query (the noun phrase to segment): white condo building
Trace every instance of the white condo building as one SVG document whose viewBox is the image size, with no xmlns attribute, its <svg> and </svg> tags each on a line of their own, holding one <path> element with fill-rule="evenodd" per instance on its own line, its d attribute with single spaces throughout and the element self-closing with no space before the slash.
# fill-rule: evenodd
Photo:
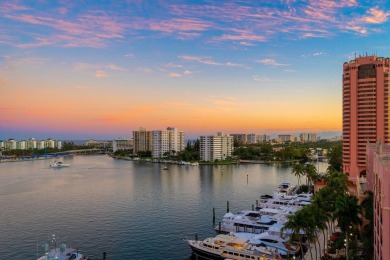
<svg viewBox="0 0 390 260">
<path fill-rule="evenodd" d="M 224 160 L 228 157 L 232 157 L 234 139 L 233 136 L 228 135 L 224 135 L 220 132 L 215 136 L 200 136 L 200 161 L 207 161 L 212 162 L 216 160 Z"/>
<path fill-rule="evenodd" d="M 9 139 L 6 141 L 1 141 L 0 144 L 0 149 L 7 150 L 14 150 L 16 149 L 21 150 L 42 149 L 49 148 L 53 148 L 62 149 L 62 142 L 59 140 L 54 140 L 50 139 L 37 141 L 33 138 L 32 138 L 28 140 L 22 140 L 18 141 L 14 139 Z"/>
<path fill-rule="evenodd" d="M 177 152 L 181 151 L 185 149 L 184 138 L 184 132 L 172 127 L 168 127 L 167 130 L 158 130 L 152 131 L 152 154 L 153 158 L 162 158 L 168 152 Z"/>
</svg>

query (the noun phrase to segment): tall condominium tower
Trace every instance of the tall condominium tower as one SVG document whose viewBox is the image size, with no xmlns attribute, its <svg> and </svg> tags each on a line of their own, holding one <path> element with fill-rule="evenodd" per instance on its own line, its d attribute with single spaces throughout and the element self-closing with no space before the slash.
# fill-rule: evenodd
<svg viewBox="0 0 390 260">
<path fill-rule="evenodd" d="M 212 162 L 216 160 L 224 160 L 227 158 L 232 156 L 233 148 L 233 136 L 229 135 L 225 135 L 221 132 L 218 132 L 217 136 L 200 136 L 200 157 L 201 161 L 208 161 Z"/>
<path fill-rule="evenodd" d="M 133 153 L 136 154 L 141 151 L 141 152 L 152 151 L 153 147 L 152 142 L 153 134 L 152 136 L 152 131 L 147 131 L 146 128 L 140 128 L 139 131 L 133 131 Z"/>
<path fill-rule="evenodd" d="M 389 81 L 390 59 L 376 56 L 363 56 L 344 63 L 343 68 L 343 172 L 349 175 L 353 181 L 362 171 L 366 170 L 366 148 L 369 143 L 374 144 L 379 138 L 385 143 L 390 143 L 389 120 Z"/>
</svg>

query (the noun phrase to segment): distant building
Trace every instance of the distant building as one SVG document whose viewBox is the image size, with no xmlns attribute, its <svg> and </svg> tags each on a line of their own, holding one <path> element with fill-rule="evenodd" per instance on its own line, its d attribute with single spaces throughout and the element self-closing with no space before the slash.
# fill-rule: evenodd
<svg viewBox="0 0 390 260">
<path fill-rule="evenodd" d="M 371 145 L 367 147 L 367 169 L 366 182 L 367 188 L 373 192 L 374 196 L 374 207 L 373 211 L 374 215 L 374 259 L 390 260 L 390 236 L 388 235 L 390 228 L 390 149 L 390 145 L 383 145 L 379 141 L 375 146 Z"/>
<path fill-rule="evenodd" d="M 258 135 L 257 138 L 258 142 L 261 143 L 267 143 L 271 141 L 270 135 L 266 134 L 261 134 L 263 135 Z"/>
<path fill-rule="evenodd" d="M 111 149 L 113 146 L 113 142 L 111 141 L 98 141 L 90 139 L 91 140 L 86 141 L 85 145 L 90 147 L 103 149 L 107 149 L 107 148 Z"/>
<path fill-rule="evenodd" d="M 118 138 L 113 140 L 112 143 L 113 152 L 114 152 L 118 150 L 129 150 L 133 149 L 133 140 L 129 138 L 121 137 L 123 138 Z"/>
<path fill-rule="evenodd" d="M 246 144 L 248 142 L 247 138 L 247 134 L 230 134 L 230 136 L 232 136 L 235 143 L 240 144 Z"/>
<path fill-rule="evenodd" d="M 366 171 L 366 147 L 367 143 L 373 144 L 379 139 L 383 140 L 384 144 L 390 143 L 390 127 L 389 123 L 390 119 L 389 95 L 390 91 L 389 87 L 390 77 L 390 58 L 386 58 L 374 56 L 362 56 L 343 64 L 343 77 L 342 81 L 343 87 L 343 144 L 342 148 L 343 154 L 343 173 L 348 174 L 351 179 L 356 179 Z"/>
<path fill-rule="evenodd" d="M 54 140 L 50 139 L 37 141 L 33 138 L 29 139 L 31 140 L 22 140 L 18 141 L 14 139 L 10 139 L 6 141 L 2 141 L 1 146 L 2 150 L 16 150 L 14 149 L 23 150 L 40 149 L 51 148 L 58 149 L 62 149 L 62 142 L 59 140 Z"/>
<path fill-rule="evenodd" d="M 278 139 L 279 138 L 281 142 L 294 142 L 294 135 L 292 134 L 280 134 L 282 135 L 278 135 Z"/>
<path fill-rule="evenodd" d="M 153 158 L 163 158 L 167 152 L 172 153 L 176 153 L 181 151 L 185 149 L 184 138 L 184 132 L 172 127 L 168 127 L 167 130 L 158 130 L 152 131 L 152 154 Z"/>
<path fill-rule="evenodd" d="M 133 142 L 134 147 L 133 149 L 133 153 L 136 154 L 139 152 L 144 152 L 148 151 L 152 152 L 153 148 L 152 142 L 153 140 L 153 135 L 152 131 L 147 131 L 146 128 L 140 128 L 139 131 L 133 131 Z"/>
<path fill-rule="evenodd" d="M 200 136 L 200 157 L 201 161 L 213 162 L 217 160 L 224 160 L 232 156 L 234 138 L 230 135 L 224 135 L 220 131 L 217 136 Z"/>
<path fill-rule="evenodd" d="M 258 138 L 257 140 L 258 135 L 254 134 L 247 134 L 247 143 L 250 144 L 254 144 L 258 143 Z"/>
<path fill-rule="evenodd" d="M 317 142 L 317 134 L 315 133 L 301 133 L 299 136 L 299 141 L 302 142 Z"/>
</svg>

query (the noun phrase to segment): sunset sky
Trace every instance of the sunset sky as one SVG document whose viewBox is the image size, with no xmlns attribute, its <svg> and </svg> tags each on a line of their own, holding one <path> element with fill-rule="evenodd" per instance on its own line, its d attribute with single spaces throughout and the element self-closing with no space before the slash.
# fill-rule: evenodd
<svg viewBox="0 0 390 260">
<path fill-rule="evenodd" d="M 33 0 L 19 1 L 0 1 L 0 139 L 16 138 L 103 139 L 132 136 L 130 132 L 144 126 L 150 130 L 162 130 L 169 126 L 185 131 L 187 138 L 222 131 L 226 133 L 258 133 L 341 132 L 341 82 L 342 64 L 358 55 L 373 54 L 390 58 L 390 1 L 352 0 L 308 0 L 304 1 L 284 0 L 220 0 L 186 1 L 182 0 L 72 1 Z"/>
</svg>

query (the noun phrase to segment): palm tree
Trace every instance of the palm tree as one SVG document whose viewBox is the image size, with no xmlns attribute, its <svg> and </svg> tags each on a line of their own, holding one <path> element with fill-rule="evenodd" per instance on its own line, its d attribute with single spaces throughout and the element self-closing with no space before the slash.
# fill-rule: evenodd
<svg viewBox="0 0 390 260">
<path fill-rule="evenodd" d="M 292 166 L 292 174 L 294 174 L 298 179 L 298 186 L 300 186 L 300 179 L 301 177 L 304 173 L 304 169 L 303 164 L 297 163 Z"/>
<path fill-rule="evenodd" d="M 357 198 L 353 196 L 347 195 L 344 193 L 337 198 L 336 203 L 336 209 L 335 216 L 338 222 L 338 225 L 345 234 L 346 240 L 346 259 L 349 260 L 348 247 L 349 239 L 349 235 L 353 227 L 361 223 L 361 208 L 358 204 Z"/>
<path fill-rule="evenodd" d="M 281 233 L 286 232 L 284 231 L 291 230 L 290 241 L 291 242 L 296 238 L 298 239 L 300 247 L 302 259 L 303 259 L 303 254 L 302 241 L 301 230 L 303 230 L 303 226 L 305 223 L 305 215 L 302 211 L 302 209 L 287 217 L 287 222 L 286 222 L 281 230 Z"/>
<path fill-rule="evenodd" d="M 312 164 L 308 163 L 304 165 L 303 170 L 303 174 L 305 174 L 308 180 L 308 185 L 309 187 L 312 183 L 314 186 L 314 182 L 317 178 L 317 174 L 318 175 L 316 167 Z"/>
</svg>

